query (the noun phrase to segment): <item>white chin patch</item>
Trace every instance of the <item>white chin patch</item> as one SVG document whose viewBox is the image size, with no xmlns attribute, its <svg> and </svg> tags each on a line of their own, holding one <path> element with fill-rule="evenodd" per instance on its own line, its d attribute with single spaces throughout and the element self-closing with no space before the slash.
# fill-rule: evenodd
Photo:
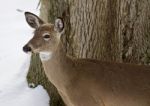
<svg viewBox="0 0 150 106">
<path fill-rule="evenodd" d="M 40 57 L 41 61 L 46 61 L 50 60 L 52 56 L 52 52 L 40 52 L 39 55 L 40 53 Z"/>
</svg>

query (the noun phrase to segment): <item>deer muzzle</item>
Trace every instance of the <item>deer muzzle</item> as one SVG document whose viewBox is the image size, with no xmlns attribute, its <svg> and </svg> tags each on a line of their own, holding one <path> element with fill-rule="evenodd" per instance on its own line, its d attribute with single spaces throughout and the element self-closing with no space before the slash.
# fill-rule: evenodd
<svg viewBox="0 0 150 106">
<path fill-rule="evenodd" d="M 32 48 L 28 45 L 25 45 L 23 48 L 23 50 L 25 53 L 32 52 Z"/>
</svg>

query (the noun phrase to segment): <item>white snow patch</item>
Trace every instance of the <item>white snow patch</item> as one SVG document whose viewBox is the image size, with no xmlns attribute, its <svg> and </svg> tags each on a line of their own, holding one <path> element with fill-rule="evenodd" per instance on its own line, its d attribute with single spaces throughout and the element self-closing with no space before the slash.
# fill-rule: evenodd
<svg viewBox="0 0 150 106">
<path fill-rule="evenodd" d="M 15 10 L 19 9 L 32 12 L 38 14 L 38 10 L 36 9 L 39 0 L 29 0 L 31 1 L 23 0 L 15 0 L 11 1 L 9 0 L 5 0 L 1 2 L 0 7 L 0 14 L 1 12 L 0 21 L 0 106 L 49 106 L 49 98 L 47 92 L 44 90 L 42 86 L 39 86 L 33 89 L 34 88 L 29 88 L 26 79 L 27 72 L 29 67 L 30 57 L 30 56 L 24 53 L 23 54 L 22 48 L 28 41 L 33 36 L 32 34 L 32 30 L 28 25 L 25 20 L 24 13 L 21 13 Z"/>
</svg>

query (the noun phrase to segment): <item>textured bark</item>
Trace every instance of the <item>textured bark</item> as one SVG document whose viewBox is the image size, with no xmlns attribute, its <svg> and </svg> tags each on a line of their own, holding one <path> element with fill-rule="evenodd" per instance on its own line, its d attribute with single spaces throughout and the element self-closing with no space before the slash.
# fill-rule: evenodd
<svg viewBox="0 0 150 106">
<path fill-rule="evenodd" d="M 118 15 L 117 10 L 120 10 L 117 4 L 118 3 L 111 0 L 74 0 L 70 0 L 70 14 L 71 30 L 71 34 L 69 35 L 70 39 L 74 39 L 69 43 L 72 49 L 71 51 L 74 56 L 85 58 L 96 58 L 104 60 L 119 61 L 121 60 L 121 48 L 123 47 L 120 47 L 122 40 L 118 34 Z"/>
<path fill-rule="evenodd" d="M 122 0 L 121 4 L 120 5 L 120 33 L 123 38 L 123 55 L 122 55 L 124 63 L 125 62 L 138 63 L 142 63 L 146 64 L 150 63 L 149 59 L 150 57 L 150 11 L 150 1 L 148 0 Z"/>
<path fill-rule="evenodd" d="M 68 55 L 79 58 L 94 58 L 109 61 L 126 62 L 142 64 L 150 64 L 150 1 L 148 0 L 89 0 L 41 0 L 42 3 L 41 8 L 41 16 L 45 21 L 50 22 L 54 22 L 55 17 L 61 16 L 64 18 L 65 24 L 65 33 L 62 37 L 63 42 L 66 47 L 66 51 Z M 51 106 L 62 106 L 64 105 L 61 100 L 55 88 L 50 83 L 47 79 L 45 75 L 40 61 L 38 56 L 33 55 L 29 72 L 27 77 L 29 82 L 32 83 L 32 82 L 36 85 L 40 84 L 44 86 L 44 87 L 48 92 L 51 98 L 50 102 Z"/>
<path fill-rule="evenodd" d="M 140 63 L 149 63 L 148 59 L 149 57 L 150 45 L 150 9 L 150 1 L 148 0 L 142 1 L 144 0 L 88 0 L 70 0 L 70 5 L 69 3 L 70 11 L 70 15 L 71 31 L 69 36 L 69 40 L 70 48 L 69 52 L 74 56 L 86 58 L 97 58 L 102 60 L 113 61 L 125 62 Z"/>
</svg>

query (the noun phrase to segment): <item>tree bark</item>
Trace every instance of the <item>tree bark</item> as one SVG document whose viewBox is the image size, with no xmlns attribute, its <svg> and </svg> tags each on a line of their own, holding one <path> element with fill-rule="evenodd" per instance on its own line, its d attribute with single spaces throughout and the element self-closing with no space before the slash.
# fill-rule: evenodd
<svg viewBox="0 0 150 106">
<path fill-rule="evenodd" d="M 75 56 L 85 58 L 95 58 L 103 60 L 112 61 L 126 62 L 137 63 L 145 63 L 145 64 L 149 63 L 148 58 L 147 60 L 149 54 L 150 48 L 150 16 L 150 1 L 146 0 L 145 1 L 139 0 L 83 0 L 70 0 L 69 4 L 70 10 L 70 15 L 71 31 L 69 37 L 69 44 L 72 49 L 69 50 L 73 56 Z"/>
<path fill-rule="evenodd" d="M 150 62 L 150 4 L 150 0 L 91 0 L 41 0 L 41 16 L 45 21 L 50 22 L 54 22 L 54 19 L 59 16 L 63 17 L 65 24 L 65 33 L 62 37 L 62 39 L 66 48 L 66 53 L 71 56 L 78 58 L 92 58 L 107 61 L 126 62 L 130 63 L 143 64 L 149 64 Z M 60 97 L 57 92 L 57 91 L 47 79 L 45 75 L 40 61 L 37 55 L 33 55 L 32 58 L 30 67 L 29 72 L 27 78 L 30 84 L 32 81 L 35 85 L 42 84 L 49 94 L 51 99 L 50 102 L 51 106 L 62 106 L 64 105 Z"/>
</svg>

